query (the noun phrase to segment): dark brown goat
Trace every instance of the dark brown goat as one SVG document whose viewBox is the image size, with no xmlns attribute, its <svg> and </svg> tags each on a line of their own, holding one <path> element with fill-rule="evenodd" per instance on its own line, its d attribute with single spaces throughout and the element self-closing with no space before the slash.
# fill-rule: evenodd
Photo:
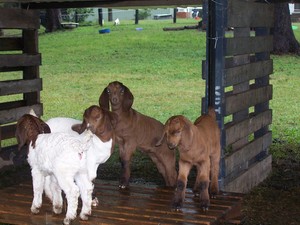
<svg viewBox="0 0 300 225">
<path fill-rule="evenodd" d="M 20 150 L 26 144 L 27 148 L 28 151 L 30 142 L 32 142 L 31 144 L 33 148 L 35 148 L 35 144 L 38 134 L 47 133 L 51 133 L 50 127 L 42 120 L 39 118 L 30 114 L 24 114 L 17 122 L 16 130 L 15 135 L 17 139 L 18 145 L 18 150 Z"/>
<path fill-rule="evenodd" d="M 197 175 L 194 190 L 195 194 L 199 194 L 201 207 L 206 210 L 209 206 L 210 201 L 208 191 L 210 179 L 211 177 L 210 192 L 212 197 L 218 193 L 218 179 L 220 155 L 220 131 L 216 121 L 215 113 L 213 108 L 210 108 L 208 115 L 203 115 L 196 120 L 194 124 L 185 117 L 181 115 L 172 117 L 167 120 L 164 133 L 161 139 L 157 144 L 159 146 L 166 135 L 167 143 L 170 149 L 178 148 L 180 154 L 179 167 L 179 173 L 177 181 L 177 187 L 174 200 L 174 208 L 178 210 L 182 207 L 183 201 L 185 197 L 185 193 L 188 175 L 193 165 L 197 167 Z"/>
<path fill-rule="evenodd" d="M 169 150 L 165 142 L 159 147 L 154 146 L 162 135 L 164 127 L 163 124 L 153 118 L 144 115 L 131 108 L 133 103 L 134 98 L 130 90 L 124 85 L 117 81 L 112 82 L 105 88 L 100 96 L 99 101 L 100 106 L 108 110 L 111 104 L 111 110 L 118 115 L 118 121 L 115 128 L 116 140 L 119 147 L 120 158 L 122 169 L 122 173 L 120 181 L 120 188 L 125 188 L 129 185 L 130 171 L 130 160 L 135 150 L 138 149 L 148 154 L 152 160 L 156 165 L 158 170 L 162 175 L 167 186 L 175 186 L 176 182 L 177 174 L 175 167 L 176 160 L 174 152 Z"/>
</svg>

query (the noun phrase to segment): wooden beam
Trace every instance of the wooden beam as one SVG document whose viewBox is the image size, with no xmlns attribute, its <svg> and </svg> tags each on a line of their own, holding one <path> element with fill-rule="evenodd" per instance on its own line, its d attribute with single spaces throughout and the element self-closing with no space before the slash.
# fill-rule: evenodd
<svg viewBox="0 0 300 225">
<path fill-rule="evenodd" d="M 39 18 L 39 12 L 34 10 L 28 10 L 9 8 L 0 8 L 0 30 L 1 28 L 20 29 L 38 29 L 40 25 Z"/>
<path fill-rule="evenodd" d="M 23 45 L 22 38 L 20 37 L 10 37 L 6 38 L 0 38 L 0 51 L 7 51 L 20 50 L 20 52 L 23 48 Z"/>
<path fill-rule="evenodd" d="M 139 1 L 140 0 L 125 1 L 115 0 L 111 1 L 107 0 L 101 0 L 99 1 L 95 0 L 83 1 L 77 0 L 67 1 L 63 0 L 51 1 L 42 1 L 20 0 L 19 2 L 23 3 L 23 8 L 35 9 L 54 8 L 82 8 L 86 7 L 107 8 L 128 8 L 132 9 L 149 8 L 153 7 L 166 8 L 182 7 L 193 6 L 198 6 L 202 5 L 203 0 L 153 0 L 149 1 L 145 0 Z"/>
<path fill-rule="evenodd" d="M 7 55 L 0 55 L 0 68 L 18 67 L 23 66 L 37 66 L 41 65 L 41 54 L 11 54 Z"/>
<path fill-rule="evenodd" d="M 0 96 L 15 94 L 26 93 L 33 92 L 37 92 L 42 90 L 42 79 L 40 78 L 36 79 L 26 80 L 16 80 L 4 81 L 0 81 Z"/>
</svg>

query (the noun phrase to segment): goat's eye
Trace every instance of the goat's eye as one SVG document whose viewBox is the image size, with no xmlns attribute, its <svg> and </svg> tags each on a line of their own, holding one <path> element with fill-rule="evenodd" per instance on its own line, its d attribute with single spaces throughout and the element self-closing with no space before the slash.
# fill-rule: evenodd
<svg viewBox="0 0 300 225">
<path fill-rule="evenodd" d="M 106 92 L 109 94 L 110 94 L 110 90 L 107 88 Z"/>
<path fill-rule="evenodd" d="M 123 87 L 122 87 L 120 91 L 121 94 L 123 94 L 125 90 Z"/>
</svg>

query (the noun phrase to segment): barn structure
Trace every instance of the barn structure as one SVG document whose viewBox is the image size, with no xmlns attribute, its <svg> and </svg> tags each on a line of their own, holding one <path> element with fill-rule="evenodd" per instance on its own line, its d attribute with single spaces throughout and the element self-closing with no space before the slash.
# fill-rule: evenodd
<svg viewBox="0 0 300 225">
<path fill-rule="evenodd" d="M 220 186 L 222 191 L 245 193 L 267 177 L 271 170 L 272 156 L 268 153 L 268 149 L 272 142 L 272 136 L 269 126 L 272 121 L 272 111 L 269 107 L 269 102 L 272 98 L 272 86 L 269 82 L 270 76 L 273 70 L 273 63 L 270 58 L 273 42 L 271 31 L 274 21 L 274 5 L 265 1 L 245 0 L 208 0 L 207 53 L 202 68 L 202 75 L 206 82 L 206 94 L 202 102 L 203 112 L 207 109 L 209 105 L 214 105 L 221 130 L 222 153 L 220 177 Z M 43 113 L 43 105 L 39 98 L 42 90 L 42 82 L 39 72 L 42 56 L 39 50 L 38 42 L 39 16 L 37 9 L 54 8 L 68 8 L 91 7 L 104 8 L 124 7 L 131 8 L 154 7 L 172 7 L 199 6 L 203 2 L 199 0 L 116 0 L 98 0 L 0 0 L 0 2 L 14 2 L 21 3 L 23 9 L 0 8 L 0 29 L 19 29 L 23 32 L 21 37 L 0 37 L 0 98 L 8 95 L 21 94 L 23 99 L 0 103 L 0 141 L 14 137 L 15 124 L 19 117 L 33 108 L 40 117 Z M 2 80 L 1 75 L 11 71 L 20 71 L 22 78 L 18 80 Z M 233 36 L 227 36 L 225 31 L 229 28 L 233 30 Z M 12 147 L 0 148 L 0 153 L 7 151 Z"/>
</svg>

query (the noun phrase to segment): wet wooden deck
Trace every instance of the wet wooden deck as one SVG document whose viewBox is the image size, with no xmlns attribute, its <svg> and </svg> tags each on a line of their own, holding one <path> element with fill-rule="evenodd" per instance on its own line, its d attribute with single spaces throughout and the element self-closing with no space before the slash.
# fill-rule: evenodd
<svg viewBox="0 0 300 225">
<path fill-rule="evenodd" d="M 93 208 L 92 215 L 88 221 L 82 221 L 77 218 L 72 224 L 129 224 L 131 225 L 144 224 L 218 224 L 228 222 L 239 224 L 239 212 L 242 199 L 242 195 L 232 194 L 219 194 L 216 199 L 212 199 L 209 211 L 203 212 L 199 207 L 199 203 L 190 189 L 187 190 L 185 203 L 181 212 L 176 212 L 171 209 L 171 200 L 173 196 L 173 190 L 159 187 L 154 185 L 140 184 L 132 184 L 128 190 L 119 190 L 117 182 L 113 181 L 103 181 L 97 180 L 95 187 L 97 191 L 97 195 L 100 203 L 98 207 Z M 10 187 L 0 190 L 0 223 L 13 224 L 34 224 L 38 225 L 45 224 L 62 224 L 65 212 L 60 215 L 54 215 L 51 210 L 52 208 L 48 199 L 44 197 L 42 206 L 39 214 L 35 215 L 31 214 L 30 209 L 32 198 L 32 186 L 30 182 L 25 182 L 18 185 Z"/>
</svg>

